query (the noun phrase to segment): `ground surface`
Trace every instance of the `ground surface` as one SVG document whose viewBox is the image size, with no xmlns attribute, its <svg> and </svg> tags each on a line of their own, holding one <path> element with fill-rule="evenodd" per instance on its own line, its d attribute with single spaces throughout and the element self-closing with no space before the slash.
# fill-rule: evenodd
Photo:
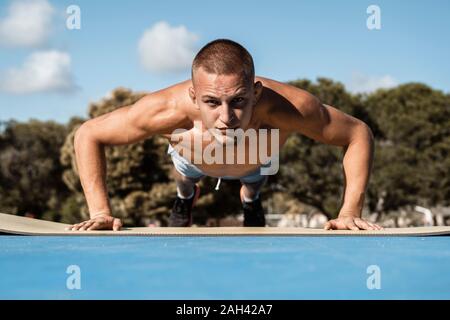
<svg viewBox="0 0 450 320">
<path fill-rule="evenodd" d="M 242 236 L 218 237 L 48 237 L 0 236 L 0 299 L 337 299 L 450 299 L 450 237 L 300 237 Z M 71 264 L 80 267 L 80 290 L 67 288 L 67 269 Z M 367 289 L 367 279 L 375 274 L 367 273 L 368 266 L 379 266 L 381 289 Z"/>
</svg>

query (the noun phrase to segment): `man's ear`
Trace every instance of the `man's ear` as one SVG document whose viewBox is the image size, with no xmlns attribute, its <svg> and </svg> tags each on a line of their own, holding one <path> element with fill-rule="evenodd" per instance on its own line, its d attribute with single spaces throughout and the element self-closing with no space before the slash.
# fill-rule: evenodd
<svg viewBox="0 0 450 320">
<path fill-rule="evenodd" d="M 255 99 L 255 103 L 258 102 L 261 96 L 263 90 L 263 86 L 261 82 L 259 81 L 258 81 L 254 83 L 254 91 Z"/>
<path fill-rule="evenodd" d="M 198 107 L 196 104 L 196 96 L 195 91 L 193 87 L 189 87 L 188 92 L 189 90 L 189 95 L 191 99 L 191 101 L 196 105 L 197 109 Z"/>
</svg>

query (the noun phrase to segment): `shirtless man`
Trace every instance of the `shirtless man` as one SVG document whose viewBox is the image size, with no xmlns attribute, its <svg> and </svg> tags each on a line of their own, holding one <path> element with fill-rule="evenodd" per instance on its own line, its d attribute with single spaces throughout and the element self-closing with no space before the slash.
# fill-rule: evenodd
<svg viewBox="0 0 450 320">
<path fill-rule="evenodd" d="M 193 162 L 194 157 L 199 154 L 198 144 L 190 143 L 199 137 L 201 148 L 209 146 L 232 147 L 236 151 L 236 140 L 228 134 L 234 130 L 277 131 L 278 148 L 282 147 L 291 133 L 300 133 L 320 142 L 346 148 L 343 163 L 346 183 L 342 207 L 337 218 L 326 222 L 325 229 L 377 230 L 381 228 L 361 218 L 362 210 L 373 159 L 373 137 L 370 129 L 365 123 L 332 107 L 321 103 L 317 98 L 305 91 L 281 82 L 255 76 L 253 59 L 246 49 L 231 40 L 220 39 L 209 43 L 200 50 L 193 62 L 191 79 L 145 96 L 133 105 L 125 106 L 107 114 L 87 121 L 77 130 L 74 142 L 77 166 L 91 219 L 72 226 L 71 230 L 121 229 L 122 224 L 119 218 L 113 218 L 107 194 L 106 181 L 106 166 L 104 146 L 130 144 L 158 134 L 169 139 L 169 153 L 174 164 L 174 174 L 177 186 L 177 195 L 169 220 L 170 227 L 189 227 L 193 221 L 191 211 L 199 194 L 198 182 L 204 175 L 224 179 L 241 179 L 240 196 L 244 211 L 244 226 L 266 226 L 259 191 L 267 180 L 261 169 L 271 165 L 271 159 L 277 156 L 277 150 L 269 149 L 267 161 L 250 162 L 247 156 L 244 163 L 212 163 L 208 161 Z M 244 142 L 245 150 L 250 152 L 255 143 Z M 206 139 L 204 134 L 212 132 L 212 139 Z"/>
</svg>

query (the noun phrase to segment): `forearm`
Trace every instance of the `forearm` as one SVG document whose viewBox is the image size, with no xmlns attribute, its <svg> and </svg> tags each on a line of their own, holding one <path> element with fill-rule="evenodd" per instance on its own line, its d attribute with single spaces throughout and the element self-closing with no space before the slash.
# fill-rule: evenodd
<svg viewBox="0 0 450 320">
<path fill-rule="evenodd" d="M 80 128 L 75 136 L 74 144 L 77 168 L 91 218 L 101 213 L 111 215 L 111 210 L 107 193 L 106 178 L 106 162 L 104 146 L 91 138 L 88 131 L 86 129 Z"/>
<path fill-rule="evenodd" d="M 344 187 L 343 202 L 340 215 L 352 215 L 360 218 L 364 204 L 365 194 L 369 180 L 372 167 L 374 148 L 373 136 L 369 127 L 363 124 L 355 131 L 354 137 L 346 150 L 343 161 L 345 183 Z"/>
</svg>

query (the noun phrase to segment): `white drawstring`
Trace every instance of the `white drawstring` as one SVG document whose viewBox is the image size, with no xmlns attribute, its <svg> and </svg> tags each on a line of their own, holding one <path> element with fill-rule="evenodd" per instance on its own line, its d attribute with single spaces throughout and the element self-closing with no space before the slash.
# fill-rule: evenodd
<svg viewBox="0 0 450 320">
<path fill-rule="evenodd" d="M 215 190 L 219 190 L 220 185 L 221 181 L 221 178 L 218 178 L 218 180 L 217 184 L 215 188 Z"/>
</svg>

